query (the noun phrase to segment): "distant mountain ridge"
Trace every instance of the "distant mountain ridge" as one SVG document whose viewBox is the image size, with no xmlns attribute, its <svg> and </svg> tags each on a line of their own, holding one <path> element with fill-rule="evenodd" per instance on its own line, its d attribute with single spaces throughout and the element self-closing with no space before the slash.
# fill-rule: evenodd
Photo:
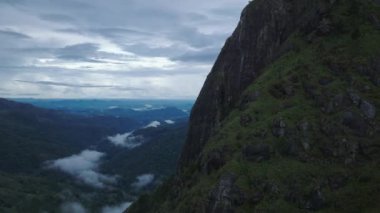
<svg viewBox="0 0 380 213">
<path fill-rule="evenodd" d="M 10 172 L 31 171 L 41 167 L 41 162 L 52 159 L 61 157 L 71 153 L 78 152 L 92 145 L 99 143 L 101 138 L 107 135 L 122 131 L 130 130 L 139 127 L 139 122 L 128 118 L 122 119 L 118 119 L 114 117 L 90 117 L 76 116 L 58 111 L 38 108 L 28 104 L 24 104 L 11 101 L 4 99 L 0 99 L 0 117 L 1 121 L 0 126 L 0 163 L 0 170 Z M 44 150 L 42 154 L 37 155 L 32 150 Z M 11 158 L 19 158 L 16 162 Z"/>
<path fill-rule="evenodd" d="M 99 212 L 103 206 L 125 205 L 132 201 L 142 192 L 154 189 L 158 183 L 174 173 L 177 159 L 184 142 L 185 134 L 187 127 L 187 115 L 178 109 L 168 107 L 164 114 L 159 111 L 150 112 L 146 114 L 139 113 L 142 117 L 130 118 L 113 112 L 113 115 L 100 115 L 96 113 L 90 115 L 73 113 L 63 110 L 55 110 L 36 107 L 30 104 L 20 103 L 0 98 L 0 212 L 61 212 L 60 207 L 65 204 L 79 205 L 91 212 Z M 118 134 L 122 134 L 133 131 L 141 137 L 141 143 L 131 149 L 111 143 L 108 137 Z M 151 122 L 161 123 L 151 127 L 145 127 Z M 150 118 L 162 118 L 155 121 Z"/>
</svg>

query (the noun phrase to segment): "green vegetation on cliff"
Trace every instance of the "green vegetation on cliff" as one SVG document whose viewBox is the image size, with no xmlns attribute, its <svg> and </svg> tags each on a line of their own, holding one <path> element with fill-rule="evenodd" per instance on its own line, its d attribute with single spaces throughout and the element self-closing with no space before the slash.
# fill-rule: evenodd
<svg viewBox="0 0 380 213">
<path fill-rule="evenodd" d="M 198 159 L 180 169 L 180 173 L 157 190 L 154 194 L 144 196 L 129 209 L 128 213 L 143 212 L 305 212 L 311 211 L 330 212 L 377 212 L 380 207 L 380 120 L 379 114 L 380 98 L 380 7 L 377 1 L 362 0 L 346 1 L 331 1 L 331 8 L 323 15 L 314 29 L 306 33 L 301 31 L 293 32 L 284 43 L 288 51 L 262 70 L 259 75 L 242 94 L 233 108 L 221 122 L 200 153 Z M 255 7 L 255 0 L 247 7 Z"/>
</svg>

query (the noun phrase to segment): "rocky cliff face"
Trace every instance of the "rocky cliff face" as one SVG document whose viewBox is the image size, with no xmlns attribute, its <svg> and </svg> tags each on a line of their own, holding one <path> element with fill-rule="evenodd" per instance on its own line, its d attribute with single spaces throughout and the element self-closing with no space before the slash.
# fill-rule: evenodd
<svg viewBox="0 0 380 213">
<path fill-rule="evenodd" d="M 234 33 L 227 41 L 209 75 L 191 114 L 190 128 L 179 166 L 178 174 L 150 196 L 144 196 L 132 206 L 129 212 L 231 213 L 236 212 L 376 212 L 380 207 L 380 118 L 379 114 L 380 100 L 380 4 L 378 0 L 314 0 L 255 0 L 244 9 L 240 23 Z"/>
<path fill-rule="evenodd" d="M 291 34 L 298 31 L 306 34 L 315 29 L 319 25 L 321 20 L 333 3 L 327 0 L 257 0 L 247 6 L 242 13 L 241 19 L 236 29 L 223 48 L 203 87 L 191 113 L 190 126 L 189 132 L 180 163 L 180 169 L 197 159 L 202 148 L 210 137 L 220 126 L 222 121 L 236 105 L 243 91 L 263 72 L 263 68 L 291 49 L 291 45 L 286 42 Z"/>
</svg>

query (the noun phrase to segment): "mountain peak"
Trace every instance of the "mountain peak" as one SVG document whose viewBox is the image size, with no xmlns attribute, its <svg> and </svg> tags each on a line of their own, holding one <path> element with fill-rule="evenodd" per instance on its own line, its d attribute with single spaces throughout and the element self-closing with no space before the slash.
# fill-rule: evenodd
<svg viewBox="0 0 380 213">
<path fill-rule="evenodd" d="M 301 212 L 310 211 L 333 212 L 371 212 L 379 209 L 380 172 L 378 164 L 380 160 L 379 139 L 380 73 L 380 35 L 379 26 L 380 8 L 377 1 L 365 0 L 342 1 L 290 0 L 255 0 L 245 8 L 238 26 L 223 48 L 203 87 L 191 114 L 188 136 L 180 161 L 177 176 L 165 184 L 155 193 L 136 202 L 128 212 L 267 212 Z"/>
<path fill-rule="evenodd" d="M 288 39 L 292 35 L 299 32 L 303 34 L 307 34 L 317 29 L 322 24 L 322 20 L 333 3 L 329 1 L 324 1 L 314 0 L 310 1 L 298 0 L 293 1 L 281 0 L 257 0 L 252 2 L 243 10 L 239 24 L 231 37 L 227 39 L 226 43 L 221 52 L 205 83 L 193 109 L 190 121 L 190 128 L 187 140 L 181 160 L 181 164 L 186 165 L 195 159 L 197 155 L 211 135 L 220 125 L 220 123 L 236 105 L 242 92 L 259 76 L 263 73 L 263 69 L 272 62 L 286 53 L 291 50 L 292 46 Z"/>
</svg>

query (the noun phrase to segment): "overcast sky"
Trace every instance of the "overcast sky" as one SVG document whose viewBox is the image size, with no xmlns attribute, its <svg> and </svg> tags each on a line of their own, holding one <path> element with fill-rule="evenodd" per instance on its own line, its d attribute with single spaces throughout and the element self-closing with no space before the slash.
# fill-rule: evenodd
<svg viewBox="0 0 380 213">
<path fill-rule="evenodd" d="M 195 98 L 227 37 L 231 34 L 238 22 L 241 11 L 248 2 L 248 0 L 71 0 L 0 0 L 0 97 L 66 98 Z"/>
</svg>

